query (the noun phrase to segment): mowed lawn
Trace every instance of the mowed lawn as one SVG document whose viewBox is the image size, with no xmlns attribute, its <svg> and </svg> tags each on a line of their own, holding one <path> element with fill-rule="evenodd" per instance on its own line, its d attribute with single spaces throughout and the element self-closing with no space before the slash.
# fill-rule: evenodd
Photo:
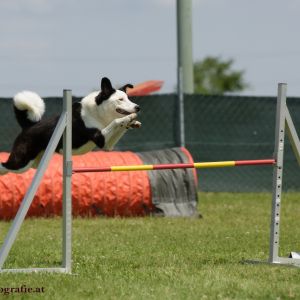
<svg viewBox="0 0 300 300">
<path fill-rule="evenodd" d="M 72 299 L 300 299 L 300 269 L 289 267 L 272 266 L 265 264 L 244 264 L 243 260 L 252 259 L 266 260 L 268 256 L 271 194 L 256 194 L 200 193 L 199 211 L 204 215 L 202 219 L 172 218 L 113 218 L 75 219 L 73 223 L 73 275 L 57 274 L 0 274 L 0 298 L 7 299 Z M 61 258 L 61 219 L 30 219 L 26 220 L 9 256 L 6 266 L 11 268 L 32 266 L 39 267 L 59 266 Z M 286 257 L 290 251 L 300 251 L 300 194 L 284 194 L 282 205 L 281 247 L 280 254 Z M 43 288 L 43 292 L 4 295 L 4 288 L 16 288 L 24 285 L 28 288 Z M 0 222 L 1 242 L 10 224 L 6 222 Z"/>
</svg>

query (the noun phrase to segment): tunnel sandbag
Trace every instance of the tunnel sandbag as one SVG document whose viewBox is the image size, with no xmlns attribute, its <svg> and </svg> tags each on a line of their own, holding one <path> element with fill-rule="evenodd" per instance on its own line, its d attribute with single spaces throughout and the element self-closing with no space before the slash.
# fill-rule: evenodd
<svg viewBox="0 0 300 300">
<path fill-rule="evenodd" d="M 152 202 L 155 208 L 155 212 L 164 216 L 198 217 L 199 215 L 197 208 L 197 174 L 195 169 L 170 169 L 168 170 L 163 170 L 148 172 L 150 182 Z M 183 147 L 179 148 L 173 148 L 161 150 L 157 150 L 137 153 L 145 165 L 146 164 L 161 164 L 184 163 L 194 163 L 192 157 L 186 148 Z"/>
</svg>

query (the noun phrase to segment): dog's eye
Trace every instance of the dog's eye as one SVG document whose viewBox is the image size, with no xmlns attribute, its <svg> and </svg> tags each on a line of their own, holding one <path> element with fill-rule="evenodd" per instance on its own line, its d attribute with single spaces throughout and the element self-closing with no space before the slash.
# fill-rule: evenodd
<svg viewBox="0 0 300 300">
<path fill-rule="evenodd" d="M 123 101 L 123 98 L 118 99 L 121 101 Z"/>
</svg>

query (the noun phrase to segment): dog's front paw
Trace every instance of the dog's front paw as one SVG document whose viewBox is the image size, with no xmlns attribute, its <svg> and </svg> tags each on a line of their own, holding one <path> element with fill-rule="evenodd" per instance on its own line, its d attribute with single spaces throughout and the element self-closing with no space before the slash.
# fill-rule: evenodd
<svg viewBox="0 0 300 300">
<path fill-rule="evenodd" d="M 129 128 L 131 123 L 137 118 L 137 114 L 135 113 L 133 113 L 129 115 L 119 119 L 119 124 L 122 128 L 123 127 Z"/>
<path fill-rule="evenodd" d="M 128 126 L 127 128 L 140 128 L 142 126 L 141 122 L 137 121 L 138 120 L 133 120 Z"/>
<path fill-rule="evenodd" d="M 131 122 L 137 118 L 137 113 L 133 113 L 127 116 L 129 118 L 130 122 Z"/>
</svg>

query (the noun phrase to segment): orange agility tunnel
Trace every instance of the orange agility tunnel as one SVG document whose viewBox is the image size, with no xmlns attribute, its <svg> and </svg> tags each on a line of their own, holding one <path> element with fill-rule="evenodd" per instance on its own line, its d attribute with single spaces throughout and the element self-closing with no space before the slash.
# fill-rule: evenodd
<svg viewBox="0 0 300 300">
<path fill-rule="evenodd" d="M 181 169 L 183 170 L 164 170 L 157 172 L 138 171 L 134 172 L 113 172 L 107 173 L 99 172 L 75 174 L 72 178 L 72 210 L 73 216 L 91 217 L 96 216 L 120 216 L 124 217 L 135 216 L 144 216 L 152 214 L 171 216 L 188 216 L 196 214 L 197 194 L 197 180 L 195 170 Z M 167 149 L 136 153 L 132 152 L 91 152 L 85 155 L 73 156 L 73 169 L 79 169 L 94 166 L 105 168 L 110 166 L 141 165 L 152 163 L 193 163 L 192 157 L 185 148 Z M 62 156 L 55 154 L 50 163 L 27 215 L 29 217 L 49 217 L 61 215 L 62 209 Z M 29 187 L 36 171 L 32 169 L 27 172 L 20 174 L 9 173 L 0 177 L 0 219 L 9 220 L 14 218 L 25 193 Z M 0 161 L 5 161 L 9 154 L 0 152 Z"/>
</svg>

